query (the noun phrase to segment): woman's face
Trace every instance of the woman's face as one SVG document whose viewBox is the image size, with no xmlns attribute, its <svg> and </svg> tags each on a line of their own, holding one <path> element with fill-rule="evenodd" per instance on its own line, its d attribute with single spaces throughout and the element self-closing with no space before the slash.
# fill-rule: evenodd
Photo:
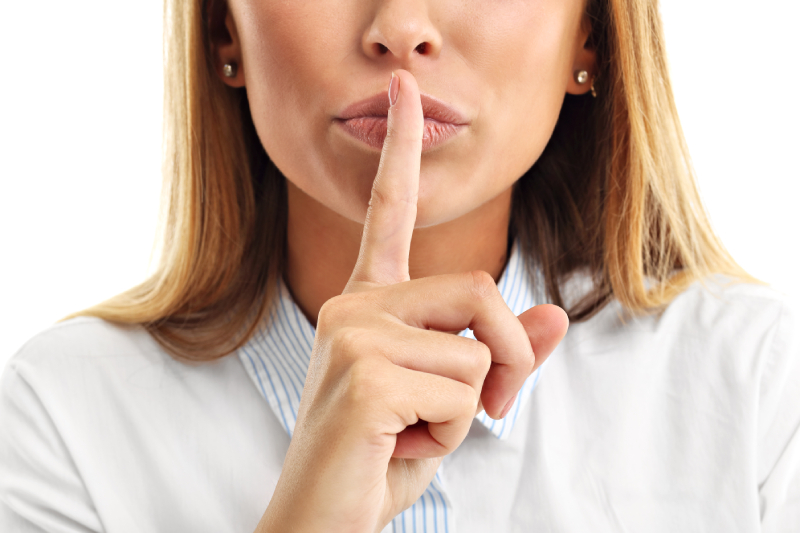
<svg viewBox="0 0 800 533">
<path fill-rule="evenodd" d="M 573 74 L 580 69 L 593 73 L 594 53 L 585 47 L 589 28 L 583 17 L 584 0 L 230 0 L 226 24 L 233 40 L 215 49 L 219 66 L 234 59 L 239 65 L 238 77 L 224 80 L 234 86 L 246 85 L 252 117 L 263 146 L 282 173 L 298 188 L 330 209 L 354 221 L 363 223 L 379 161 L 382 119 L 343 120 L 347 107 L 379 94 L 385 97 L 392 69 L 404 68 L 416 77 L 422 94 L 444 103 L 460 115 L 461 126 L 442 126 L 458 132 L 442 143 L 423 147 L 417 223 L 418 228 L 455 220 L 505 191 L 539 158 L 555 126 L 565 93 L 586 93 L 591 83 L 577 84 Z M 371 144 L 351 134 L 360 127 L 372 131 Z M 423 106 L 431 132 L 443 127 L 428 119 L 428 109 Z M 368 112 L 385 117 L 385 109 Z"/>
</svg>

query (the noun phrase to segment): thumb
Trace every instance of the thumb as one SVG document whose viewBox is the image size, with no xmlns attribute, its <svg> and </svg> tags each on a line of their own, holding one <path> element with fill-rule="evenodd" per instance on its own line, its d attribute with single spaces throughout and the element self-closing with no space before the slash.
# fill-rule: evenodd
<svg viewBox="0 0 800 533">
<path fill-rule="evenodd" d="M 522 313 L 518 317 L 528 335 L 535 358 L 534 371 L 543 363 L 565 336 L 569 326 L 569 319 L 565 311 L 556 305 L 544 304 L 533 307 Z"/>
</svg>

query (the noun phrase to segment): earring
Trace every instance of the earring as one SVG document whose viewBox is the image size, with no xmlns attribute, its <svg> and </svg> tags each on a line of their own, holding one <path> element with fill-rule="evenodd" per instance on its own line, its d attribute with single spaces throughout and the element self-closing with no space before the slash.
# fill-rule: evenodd
<svg viewBox="0 0 800 533">
<path fill-rule="evenodd" d="M 223 67 L 223 72 L 224 76 L 228 78 L 232 78 L 236 77 L 237 71 L 237 64 L 234 62 L 226 63 Z"/>
<path fill-rule="evenodd" d="M 589 75 L 587 71 L 586 70 L 582 70 L 575 73 L 575 80 L 580 84 L 584 84 L 587 80 Z"/>
<path fill-rule="evenodd" d="M 592 79 L 591 88 L 590 88 L 592 96 L 595 98 L 597 97 L 595 86 L 596 77 Z"/>
</svg>

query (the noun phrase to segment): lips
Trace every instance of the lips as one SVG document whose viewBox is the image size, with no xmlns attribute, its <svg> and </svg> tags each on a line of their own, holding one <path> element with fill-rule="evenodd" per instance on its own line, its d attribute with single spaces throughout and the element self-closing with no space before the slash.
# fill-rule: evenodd
<svg viewBox="0 0 800 533">
<path fill-rule="evenodd" d="M 389 107 L 388 97 L 384 91 L 369 98 L 348 106 L 334 121 L 348 134 L 372 148 L 381 150 L 387 133 L 387 119 Z M 422 147 L 423 152 L 439 146 L 457 134 L 468 125 L 469 121 L 453 108 L 430 96 L 421 94 L 421 101 L 424 119 L 424 123 Z"/>
</svg>

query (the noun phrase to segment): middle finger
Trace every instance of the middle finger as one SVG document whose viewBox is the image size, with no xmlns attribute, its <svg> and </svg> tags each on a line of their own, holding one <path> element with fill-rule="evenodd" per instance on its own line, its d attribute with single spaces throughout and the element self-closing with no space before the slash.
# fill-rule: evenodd
<svg viewBox="0 0 800 533">
<path fill-rule="evenodd" d="M 481 400 L 488 415 L 495 419 L 499 418 L 508 402 L 513 399 L 534 368 L 535 358 L 527 333 L 519 320 L 504 301 L 492 277 L 487 272 L 476 271 L 467 273 L 434 276 L 379 288 L 374 291 L 374 297 L 379 298 L 380 306 L 402 323 L 425 330 L 450 331 L 472 328 L 476 338 L 488 347 L 491 353 L 492 364 L 483 386 Z M 385 290 L 391 294 L 382 294 Z"/>
</svg>

